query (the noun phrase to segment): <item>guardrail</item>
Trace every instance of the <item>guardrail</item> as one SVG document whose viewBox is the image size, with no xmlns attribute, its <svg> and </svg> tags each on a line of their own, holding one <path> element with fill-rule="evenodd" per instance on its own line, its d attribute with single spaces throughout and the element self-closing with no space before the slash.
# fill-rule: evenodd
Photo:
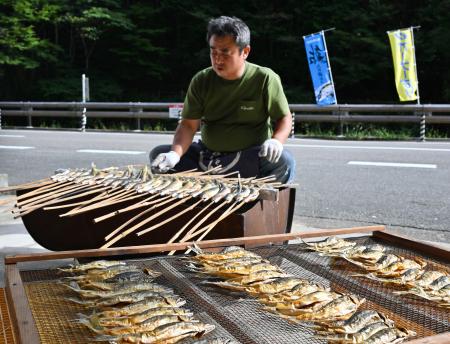
<svg viewBox="0 0 450 344">
<path fill-rule="evenodd" d="M 450 124 L 450 104 L 418 104 L 396 105 L 374 104 L 363 105 L 347 104 L 327 106 L 318 106 L 314 104 L 290 104 L 290 109 L 295 115 L 295 122 L 331 122 L 338 123 L 342 126 L 347 123 L 367 122 L 376 123 L 418 123 L 420 127 L 420 138 L 425 140 L 426 124 Z M 177 118 L 176 112 L 168 111 L 183 104 L 177 103 L 103 102 L 0 102 L 0 130 L 3 116 L 27 116 L 28 127 L 32 128 L 32 117 L 80 117 L 80 130 L 84 130 L 87 118 L 127 118 L 136 120 L 136 130 L 141 130 L 141 119 L 164 119 Z"/>
</svg>

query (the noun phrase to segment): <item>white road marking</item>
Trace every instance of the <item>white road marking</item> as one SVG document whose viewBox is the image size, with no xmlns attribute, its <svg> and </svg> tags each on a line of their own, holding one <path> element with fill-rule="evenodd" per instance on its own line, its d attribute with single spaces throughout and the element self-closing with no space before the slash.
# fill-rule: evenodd
<svg viewBox="0 0 450 344">
<path fill-rule="evenodd" d="M 438 165 L 432 164 L 423 164 L 403 163 L 398 163 L 378 162 L 357 161 L 349 161 L 348 164 L 351 165 L 373 166 L 396 167 L 400 167 L 419 168 L 436 169 Z"/>
<path fill-rule="evenodd" d="M 135 155 L 144 154 L 147 152 L 143 151 L 135 151 L 115 150 L 98 150 L 80 149 L 82 150 L 77 150 L 77 152 L 82 153 L 86 153 L 105 154 L 116 154 Z"/>
<path fill-rule="evenodd" d="M 450 152 L 450 148 L 446 149 L 447 148 L 425 148 L 403 147 L 379 146 L 359 146 L 335 145 L 316 145 L 294 144 L 284 144 L 284 146 L 292 147 L 313 148 L 320 148 L 343 149 L 356 149 L 379 150 L 399 150 L 422 151 L 431 151 L 446 152 Z"/>
<path fill-rule="evenodd" d="M 0 149 L 17 149 L 21 150 L 28 149 L 33 149 L 36 147 L 24 146 L 8 146 L 0 145 Z"/>
<path fill-rule="evenodd" d="M 23 135 L 17 135 L 1 134 L 0 137 L 16 138 L 22 138 L 25 136 Z"/>
</svg>

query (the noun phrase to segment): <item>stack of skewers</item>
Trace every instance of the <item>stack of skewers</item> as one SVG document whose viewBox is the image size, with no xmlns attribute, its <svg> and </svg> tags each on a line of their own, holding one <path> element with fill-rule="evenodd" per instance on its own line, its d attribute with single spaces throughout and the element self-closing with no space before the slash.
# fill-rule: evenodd
<svg viewBox="0 0 450 344">
<path fill-rule="evenodd" d="M 362 274 L 356 274 L 353 276 L 363 277 L 389 284 L 405 287 L 408 289 L 393 292 L 399 295 L 410 294 L 418 296 L 422 298 L 436 302 L 438 306 L 450 309 L 450 277 L 448 273 L 444 271 L 432 270 L 425 271 L 427 263 L 423 260 L 417 257 L 410 259 L 397 255 L 385 252 L 385 247 L 378 244 L 369 246 L 361 245 L 336 237 L 330 237 L 324 241 L 317 243 L 306 243 L 310 249 L 318 252 L 322 255 L 336 257 L 340 257 L 365 270 L 368 273 Z"/>
<path fill-rule="evenodd" d="M 79 318 L 74 321 L 83 324 L 93 331 L 95 337 L 94 341 L 107 341 L 117 343 L 176 343 L 186 338 L 195 338 L 197 343 L 233 344 L 231 340 L 223 338 L 199 339 L 204 335 L 214 330 L 215 326 L 198 321 L 190 310 L 183 307 L 187 301 L 178 296 L 170 289 L 153 282 L 160 274 L 150 269 L 142 269 L 136 266 L 127 264 L 122 261 L 97 261 L 90 263 L 64 268 L 60 270 L 73 276 L 61 278 L 61 283 L 77 294 L 77 297 L 66 297 L 70 301 L 83 305 L 91 313 L 85 314 L 79 314 Z"/>
<path fill-rule="evenodd" d="M 397 327 L 392 321 L 382 314 L 372 310 L 357 310 L 365 300 L 355 295 L 335 292 L 323 286 L 289 274 L 256 254 L 239 247 L 229 247 L 218 253 L 206 253 L 194 246 L 197 255 L 188 258 L 187 269 L 200 274 L 225 279 L 225 281 L 205 281 L 206 284 L 217 286 L 234 291 L 245 292 L 253 296 L 264 305 L 263 309 L 276 314 L 294 323 L 313 322 L 313 327 L 318 331 L 314 337 L 325 339 L 333 343 L 399 343 L 416 334 L 412 331 Z"/>
<path fill-rule="evenodd" d="M 99 169 L 94 166 L 90 169 L 69 169 L 61 171 L 49 178 L 32 183 L 21 185 L 10 189 L 34 189 L 17 197 L 17 202 L 13 212 L 15 217 L 21 217 L 39 209 L 47 210 L 62 209 L 67 210 L 59 217 L 70 217 L 113 205 L 118 209 L 93 219 L 95 224 L 119 215 L 142 209 L 138 214 L 129 218 L 105 237 L 105 243 L 100 248 L 108 248 L 135 231 L 140 236 L 157 229 L 188 212 L 192 212 L 192 216 L 173 236 L 167 243 L 201 240 L 220 222 L 247 203 L 257 200 L 263 190 L 273 191 L 284 186 L 272 177 L 242 179 L 226 175 L 215 175 L 215 168 L 205 172 L 189 171 L 171 174 L 153 174 L 147 166 L 140 167 L 132 166 L 120 169 L 115 167 L 103 169 Z M 122 208 L 119 206 L 134 199 L 135 203 Z M 220 216 L 211 221 L 211 216 L 221 210 Z M 170 211 L 175 214 L 168 218 L 163 218 Z M 202 210 L 193 209 L 201 204 Z M 189 201 L 188 206 L 181 206 Z"/>
</svg>

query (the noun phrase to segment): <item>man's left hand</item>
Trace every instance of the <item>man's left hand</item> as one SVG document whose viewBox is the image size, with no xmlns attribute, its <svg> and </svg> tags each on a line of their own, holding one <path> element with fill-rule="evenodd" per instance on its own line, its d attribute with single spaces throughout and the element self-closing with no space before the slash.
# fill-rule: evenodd
<svg viewBox="0 0 450 344">
<path fill-rule="evenodd" d="M 281 156 L 283 150 L 283 146 L 281 142 L 276 139 L 271 138 L 273 139 L 269 139 L 264 142 L 259 153 L 260 158 L 261 157 L 265 157 L 269 162 L 274 163 L 278 162 Z"/>
</svg>

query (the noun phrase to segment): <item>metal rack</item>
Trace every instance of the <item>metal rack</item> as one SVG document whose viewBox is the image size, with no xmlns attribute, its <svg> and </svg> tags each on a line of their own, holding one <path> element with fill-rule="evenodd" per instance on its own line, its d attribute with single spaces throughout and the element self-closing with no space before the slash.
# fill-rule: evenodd
<svg viewBox="0 0 450 344">
<path fill-rule="evenodd" d="M 18 271 L 18 262 L 68 258 L 97 257 L 114 255 L 129 260 L 133 254 L 141 255 L 132 263 L 150 267 L 163 273 L 156 282 L 173 288 L 176 293 L 187 300 L 187 306 L 203 320 L 217 326 L 212 335 L 230 337 L 242 343 L 325 343 L 313 336 L 311 329 L 305 324 L 292 324 L 277 316 L 262 310 L 262 306 L 254 298 L 242 293 L 232 293 L 201 283 L 205 278 L 188 271 L 179 256 L 151 258 L 141 256 L 146 253 L 185 248 L 193 243 L 169 245 L 154 245 L 103 250 L 76 251 L 9 257 L 5 259 L 8 302 L 12 308 L 17 336 L 21 343 L 57 343 L 59 338 L 72 343 L 89 341 L 92 335 L 88 330 L 71 326 L 64 334 L 64 324 L 80 310 L 77 306 L 62 302 L 55 302 L 55 297 L 61 293 L 52 281 L 59 277 L 54 270 Z M 379 310 L 400 325 L 416 331 L 419 336 L 410 343 L 448 343 L 450 336 L 450 322 L 448 311 L 418 299 L 393 295 L 393 287 L 375 281 L 350 276 L 359 269 L 344 261 L 321 256 L 314 252 L 305 250 L 302 244 L 279 244 L 297 237 L 318 237 L 332 235 L 366 233 L 361 237 L 355 236 L 349 239 L 363 244 L 379 243 L 387 247 L 388 251 L 408 257 L 417 256 L 424 258 L 431 267 L 450 272 L 450 252 L 384 232 L 384 226 L 373 226 L 346 229 L 320 230 L 310 233 L 297 233 L 205 241 L 197 244 L 203 248 L 212 248 L 239 244 L 262 245 L 252 250 L 293 275 L 323 284 L 339 292 L 354 293 L 367 299 L 361 308 Z"/>
</svg>

